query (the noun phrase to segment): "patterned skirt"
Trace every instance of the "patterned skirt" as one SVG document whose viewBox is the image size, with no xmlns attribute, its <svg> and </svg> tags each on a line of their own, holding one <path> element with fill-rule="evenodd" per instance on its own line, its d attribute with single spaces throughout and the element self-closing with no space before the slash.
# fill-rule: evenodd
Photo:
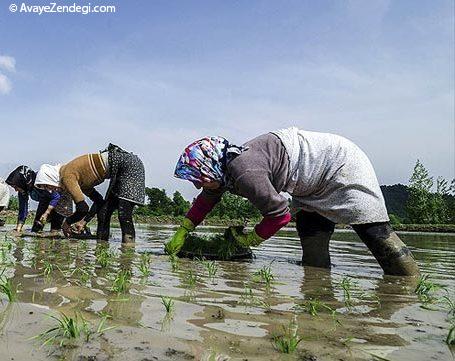
<svg viewBox="0 0 455 361">
<path fill-rule="evenodd" d="M 143 163 L 137 155 L 125 151 L 117 146 L 110 144 L 108 148 L 108 167 L 107 176 L 110 180 L 109 188 L 107 193 L 107 197 L 113 195 L 119 198 L 141 205 L 145 204 L 145 171 Z"/>
<path fill-rule="evenodd" d="M 64 191 L 60 192 L 61 197 L 56 207 L 55 208 L 55 212 L 65 217 L 66 217 L 70 216 L 73 212 L 73 201 L 71 196 L 68 192 Z"/>
</svg>

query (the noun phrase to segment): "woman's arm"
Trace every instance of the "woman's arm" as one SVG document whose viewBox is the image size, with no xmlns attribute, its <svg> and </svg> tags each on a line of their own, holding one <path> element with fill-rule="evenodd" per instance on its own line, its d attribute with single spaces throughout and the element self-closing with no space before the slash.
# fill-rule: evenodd
<svg viewBox="0 0 455 361">
<path fill-rule="evenodd" d="M 28 214 L 28 205 L 29 197 L 28 193 L 19 192 L 18 195 L 19 209 L 18 213 L 18 217 L 16 229 L 17 232 L 21 232 L 26 219 Z"/>
<path fill-rule="evenodd" d="M 78 182 L 76 177 L 73 175 L 68 175 L 61 179 L 64 189 L 68 191 L 73 199 L 76 205 L 76 210 L 71 216 L 67 217 L 62 228 L 68 229 L 68 226 L 81 220 L 86 216 L 89 211 L 89 207 L 85 200 L 85 197 Z"/>
<path fill-rule="evenodd" d="M 193 203 L 189 211 L 187 212 L 186 217 L 193 223 L 194 227 L 200 224 L 215 206 L 221 199 L 222 195 L 225 191 L 215 191 L 203 190 L 197 197 Z"/>
<path fill-rule="evenodd" d="M 104 199 L 102 195 L 94 188 L 91 189 L 85 192 L 85 193 L 93 203 L 87 215 L 85 216 L 84 221 L 86 223 L 90 222 L 97 213 L 100 210 L 104 203 Z"/>
<path fill-rule="evenodd" d="M 50 214 L 55 207 L 56 207 L 61 197 L 60 193 L 58 192 L 52 192 L 51 194 L 51 198 L 48 206 L 46 210 L 40 218 L 40 222 L 44 224 L 46 223 L 48 218 L 49 218 Z"/>
<path fill-rule="evenodd" d="M 267 239 L 274 235 L 280 229 L 290 222 L 291 217 L 288 200 L 282 195 L 278 193 L 265 172 L 252 170 L 244 172 L 241 176 L 236 179 L 234 187 L 238 190 L 238 194 L 248 199 L 261 213 L 264 218 L 255 227 L 256 234 L 263 240 Z"/>
</svg>

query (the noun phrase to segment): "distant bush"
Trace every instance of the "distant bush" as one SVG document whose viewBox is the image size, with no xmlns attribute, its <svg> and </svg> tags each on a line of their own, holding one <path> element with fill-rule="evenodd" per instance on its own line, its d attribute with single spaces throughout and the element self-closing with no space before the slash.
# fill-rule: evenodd
<svg viewBox="0 0 455 361">
<path fill-rule="evenodd" d="M 389 215 L 390 223 L 393 225 L 398 225 L 403 223 L 401 219 L 396 215 L 392 213 L 390 214 Z"/>
<path fill-rule="evenodd" d="M 17 196 L 14 196 L 14 195 L 10 197 L 8 208 L 9 210 L 18 211 L 19 209 L 19 202 Z"/>
</svg>

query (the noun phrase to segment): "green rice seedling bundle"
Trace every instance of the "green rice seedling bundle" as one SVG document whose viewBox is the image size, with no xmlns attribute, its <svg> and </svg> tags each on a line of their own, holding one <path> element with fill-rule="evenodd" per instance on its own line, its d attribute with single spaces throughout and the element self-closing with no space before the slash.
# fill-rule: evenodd
<svg viewBox="0 0 455 361">
<path fill-rule="evenodd" d="M 226 260 L 247 259 L 252 257 L 251 249 L 243 246 L 238 243 L 229 236 L 229 232 L 226 231 L 224 235 L 220 234 L 212 235 L 200 235 L 190 234 L 187 238 L 182 248 L 179 253 L 180 257 L 212 259 L 219 260 Z"/>
</svg>

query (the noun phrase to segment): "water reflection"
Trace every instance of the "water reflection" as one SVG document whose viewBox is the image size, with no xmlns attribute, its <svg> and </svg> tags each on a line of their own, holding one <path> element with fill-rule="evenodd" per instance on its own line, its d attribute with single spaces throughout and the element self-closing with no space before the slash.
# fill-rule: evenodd
<svg viewBox="0 0 455 361">
<path fill-rule="evenodd" d="M 277 354 L 270 342 L 270 335 L 285 326 L 295 312 L 299 328 L 305 335 L 305 348 L 323 359 L 371 359 L 370 351 L 386 356 L 395 354 L 400 350 L 400 359 L 413 360 L 411 350 L 419 343 L 432 346 L 419 351 L 426 359 L 438 352 L 447 357 L 447 350 L 442 337 L 447 326 L 446 315 L 441 311 L 428 312 L 419 307 L 418 299 L 413 292 L 416 280 L 384 275 L 367 249 L 352 232 L 336 232 L 331 243 L 332 261 L 334 265 L 331 270 L 299 266 L 301 256 L 300 243 L 295 232 L 285 231 L 255 250 L 256 258 L 246 262 L 219 262 L 216 276 L 210 279 L 203 265 L 197 262 L 181 259 L 178 270 L 173 270 L 168 258 L 163 252 L 163 244 L 173 232 L 171 227 L 147 227 L 139 230 L 136 244 L 121 244 L 118 230 L 114 230 L 114 240 L 110 242 L 53 240 L 28 238 L 12 240 L 1 256 L 1 263 L 14 285 L 20 285 L 18 297 L 21 304 L 37 304 L 55 311 L 81 312 L 86 319 L 98 322 L 100 314 L 109 314 L 117 327 L 130 327 L 136 333 L 157 337 L 157 333 L 167 333 L 167 342 L 184 339 L 195 350 L 194 355 L 218 354 L 263 359 Z M 453 293 L 455 282 L 455 235 L 440 235 L 400 234 L 404 241 L 410 246 L 423 272 L 447 287 Z M 336 325 L 330 313 L 326 311 L 315 317 L 303 312 L 295 311 L 294 306 L 317 298 L 338 312 L 340 324 Z M 24 332 L 13 329 L 23 316 L 15 314 L 14 305 L 5 303 L 0 310 L 0 329 Z M 353 307 L 347 309 L 340 284 L 344 277 L 349 277 L 356 286 L 352 289 Z M 114 281 L 122 271 L 132 275 L 125 292 L 113 292 Z M 270 287 L 253 275 L 255 271 L 269 265 L 275 277 Z M 139 270 L 141 253 L 151 253 L 151 274 L 144 277 Z M 175 299 L 175 312 L 172 317 L 166 315 L 161 299 L 162 294 Z M 189 284 L 188 274 L 194 274 L 197 279 L 193 286 Z M 249 302 L 244 302 L 248 292 L 252 295 Z M 419 332 L 426 335 L 426 339 L 418 339 Z M 355 338 L 348 347 L 345 340 Z M 111 341 L 104 341 L 109 349 Z M 101 257 L 108 257 L 105 264 Z"/>
</svg>

